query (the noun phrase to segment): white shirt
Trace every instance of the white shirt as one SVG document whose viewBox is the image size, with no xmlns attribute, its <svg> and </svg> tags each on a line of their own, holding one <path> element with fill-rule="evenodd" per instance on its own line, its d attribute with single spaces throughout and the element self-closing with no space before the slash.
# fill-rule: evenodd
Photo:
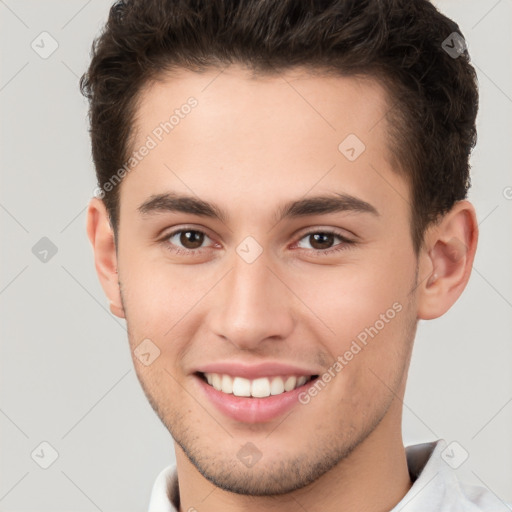
<svg viewBox="0 0 512 512">
<path fill-rule="evenodd" d="M 390 512 L 475 512 L 479 511 L 496 512 L 512 512 L 512 505 L 504 502 L 486 488 L 460 482 L 457 477 L 455 472 L 440 455 L 448 445 L 443 438 L 433 442 L 412 445 L 405 448 L 408 467 L 411 480 L 413 484 L 407 493 L 402 499 Z M 176 466 L 173 464 L 162 470 L 154 483 L 151 494 L 148 512 L 179 512 L 179 492 Z"/>
</svg>

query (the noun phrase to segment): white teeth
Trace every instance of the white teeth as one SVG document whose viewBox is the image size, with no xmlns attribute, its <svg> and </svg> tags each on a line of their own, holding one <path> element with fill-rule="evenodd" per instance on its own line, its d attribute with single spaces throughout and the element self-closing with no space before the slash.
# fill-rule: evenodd
<svg viewBox="0 0 512 512">
<path fill-rule="evenodd" d="M 259 378 L 252 381 L 251 390 L 251 395 L 254 397 L 266 397 L 270 396 L 270 383 L 268 378 Z"/>
<path fill-rule="evenodd" d="M 311 377 L 301 376 L 269 377 L 271 378 L 263 377 L 251 380 L 241 377 L 233 377 L 227 374 L 205 373 L 204 375 L 208 383 L 217 390 L 225 393 L 243 397 L 250 397 L 263 398 L 272 395 L 278 395 L 293 390 L 309 381 Z"/>
<path fill-rule="evenodd" d="M 275 377 L 272 381 L 271 385 L 270 386 L 270 391 L 271 395 L 276 395 L 280 394 L 284 392 L 284 383 L 283 378 L 279 377 Z"/>
<path fill-rule="evenodd" d="M 233 379 L 228 375 L 222 375 L 221 384 L 221 388 L 222 392 L 229 394 L 233 392 Z"/>
<path fill-rule="evenodd" d="M 233 387 L 232 391 L 235 396 L 243 396 L 247 397 L 251 396 L 251 381 L 247 379 L 240 377 L 235 377 L 233 381 Z"/>
<path fill-rule="evenodd" d="M 212 385 L 215 389 L 219 391 L 222 389 L 221 382 L 221 378 L 219 374 L 213 374 L 212 377 Z"/>
<path fill-rule="evenodd" d="M 285 391 L 289 391 L 293 390 L 296 386 L 297 382 L 297 378 L 293 376 L 289 376 L 291 377 L 288 377 L 284 384 L 284 387 Z"/>
</svg>

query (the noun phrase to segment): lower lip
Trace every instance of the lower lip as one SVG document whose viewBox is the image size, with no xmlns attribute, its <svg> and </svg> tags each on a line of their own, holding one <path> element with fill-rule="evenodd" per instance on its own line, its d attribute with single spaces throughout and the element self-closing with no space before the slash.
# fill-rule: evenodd
<svg viewBox="0 0 512 512">
<path fill-rule="evenodd" d="M 198 375 L 194 376 L 203 392 L 210 401 L 225 415 L 237 421 L 247 423 L 258 423 L 270 421 L 284 414 L 295 406 L 300 403 L 298 399 L 299 395 L 305 391 L 308 387 L 314 383 L 316 379 L 310 381 L 294 390 L 277 395 L 273 395 L 264 398 L 242 397 L 236 396 L 232 394 L 227 394 L 217 390 L 208 384 Z"/>
</svg>

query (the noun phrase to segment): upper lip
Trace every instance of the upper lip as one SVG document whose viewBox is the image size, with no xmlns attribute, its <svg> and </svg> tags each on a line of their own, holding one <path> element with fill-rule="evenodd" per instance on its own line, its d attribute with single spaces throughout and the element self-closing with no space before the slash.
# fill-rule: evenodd
<svg viewBox="0 0 512 512">
<path fill-rule="evenodd" d="M 254 364 L 239 363 L 230 361 L 209 363 L 196 368 L 194 372 L 225 374 L 235 377 L 237 376 L 249 379 L 254 379 L 260 377 L 289 376 L 307 376 L 318 375 L 320 372 L 289 364 L 285 364 L 278 362 L 269 362 Z"/>
</svg>

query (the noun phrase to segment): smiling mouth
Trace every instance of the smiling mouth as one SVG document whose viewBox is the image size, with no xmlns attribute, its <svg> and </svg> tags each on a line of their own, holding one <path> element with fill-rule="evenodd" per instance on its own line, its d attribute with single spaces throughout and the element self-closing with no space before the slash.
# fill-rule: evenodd
<svg viewBox="0 0 512 512">
<path fill-rule="evenodd" d="M 213 388 L 223 393 L 240 397 L 265 398 L 270 396 L 283 394 L 294 390 L 304 385 L 317 378 L 319 375 L 313 375 L 307 376 L 289 375 L 266 377 L 261 377 L 254 379 L 249 379 L 242 377 L 216 373 L 207 373 L 197 372 L 196 375 Z"/>
</svg>

